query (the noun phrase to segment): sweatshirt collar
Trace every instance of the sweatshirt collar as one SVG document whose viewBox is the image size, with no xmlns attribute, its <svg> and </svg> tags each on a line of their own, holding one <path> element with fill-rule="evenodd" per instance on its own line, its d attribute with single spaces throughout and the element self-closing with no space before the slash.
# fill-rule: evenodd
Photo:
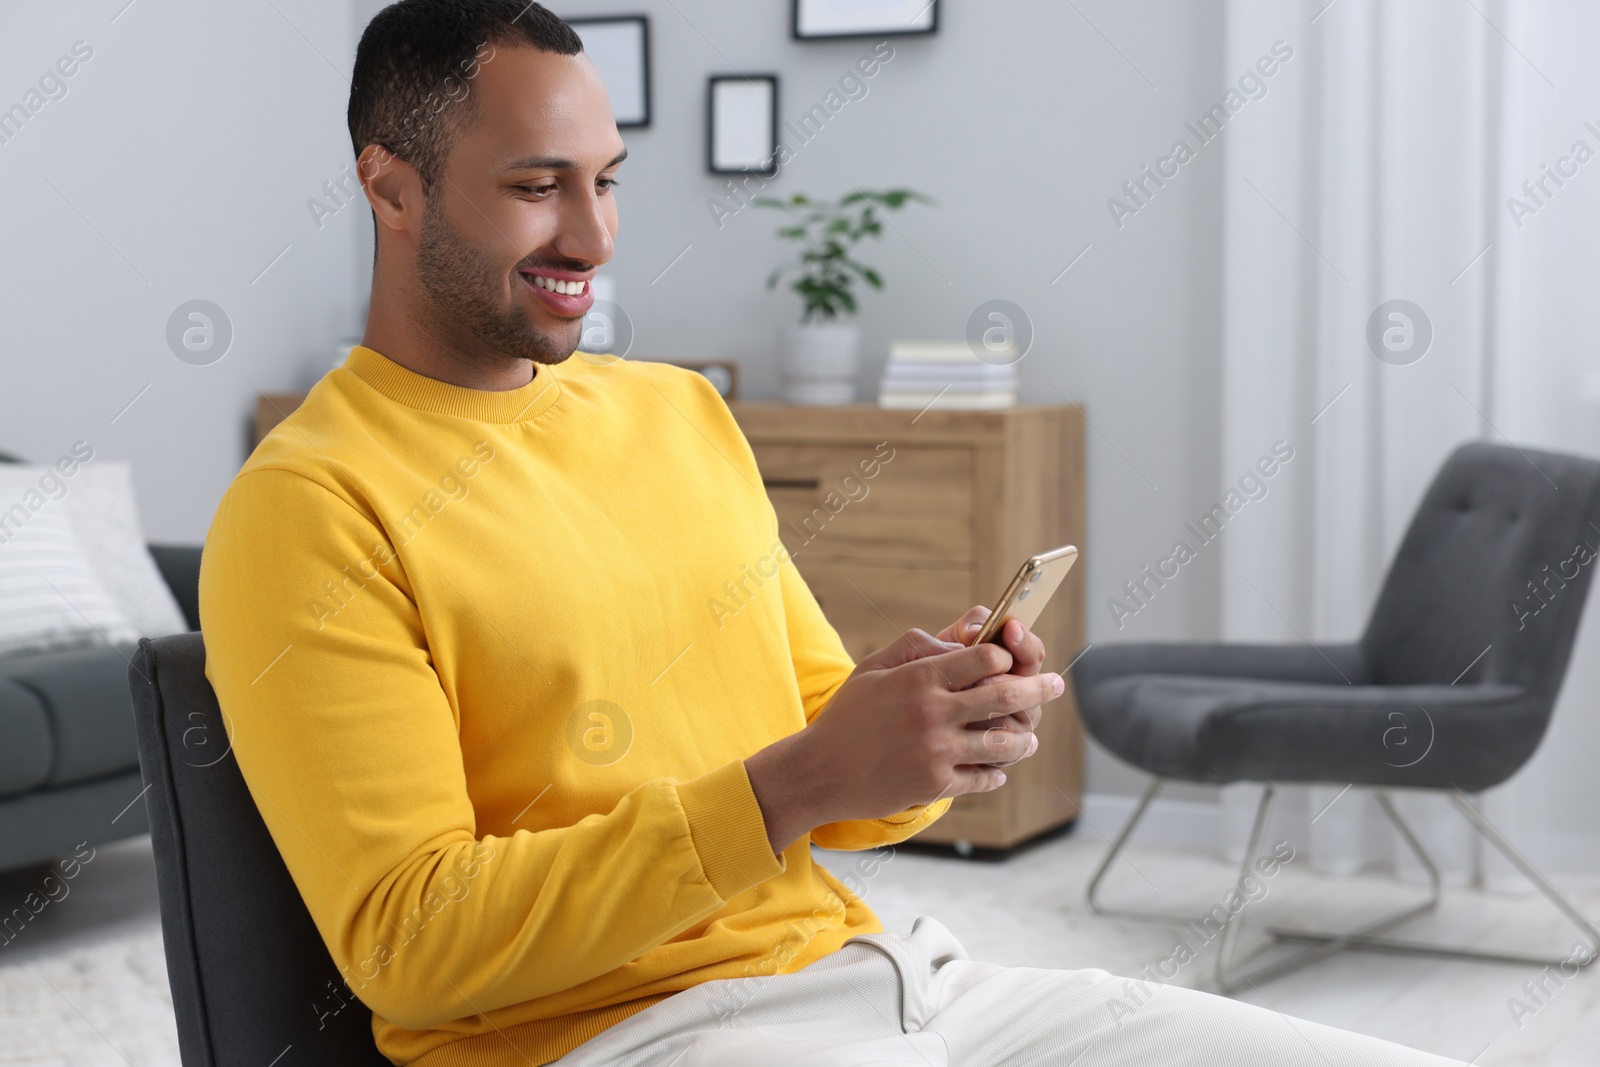
<svg viewBox="0 0 1600 1067">
<path fill-rule="evenodd" d="M 559 378 L 553 365 L 537 364 L 535 377 L 528 384 L 511 390 L 495 391 L 466 388 L 427 377 L 402 366 L 373 349 L 358 344 L 352 349 L 342 367 L 354 374 L 377 391 L 395 402 L 420 410 L 483 422 L 507 424 L 526 421 L 538 416 L 558 399 L 561 391 Z"/>
</svg>

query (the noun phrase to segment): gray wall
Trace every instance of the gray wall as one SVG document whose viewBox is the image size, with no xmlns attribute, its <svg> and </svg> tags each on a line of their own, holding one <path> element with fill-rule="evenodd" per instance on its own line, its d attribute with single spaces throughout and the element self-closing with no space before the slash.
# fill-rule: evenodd
<svg viewBox="0 0 1600 1067">
<path fill-rule="evenodd" d="M 358 327 L 372 238 L 364 208 L 343 209 L 319 230 L 305 205 L 349 161 L 343 121 L 349 59 L 360 27 L 381 4 L 290 0 L 227 6 L 191 0 L 108 0 L 70 11 L 35 5 L 0 14 L 0 107 L 10 106 L 75 40 L 88 40 L 96 54 L 0 153 L 0 303 L 6 384 L 0 398 L 0 447 L 45 460 L 85 437 L 101 455 L 134 461 L 146 526 L 154 538 L 197 541 L 239 462 L 256 389 L 303 388 L 323 372 L 339 339 Z M 862 253 L 890 283 L 863 308 L 867 397 L 892 338 L 958 338 L 977 304 L 1002 297 L 1025 308 L 1037 334 L 1020 368 L 1026 402 L 1082 401 L 1089 411 L 1089 639 L 1208 636 L 1217 620 L 1216 560 L 1197 560 L 1119 635 L 1104 603 L 1217 495 L 1221 146 L 1207 148 L 1119 230 L 1105 203 L 1221 95 L 1223 33 L 1221 0 L 1160 0 L 1130 6 L 1103 0 L 943 0 L 939 35 L 893 40 L 896 56 L 798 155 L 770 190 L 829 196 L 857 187 L 914 186 L 939 202 L 893 218 L 896 231 Z M 556 6 L 563 15 L 647 12 L 652 18 L 655 125 L 625 134 L 632 154 L 619 191 L 624 219 L 612 276 L 636 330 L 634 358 L 734 357 L 743 363 L 746 396 L 774 396 L 777 330 L 798 312 L 789 293 L 767 293 L 760 281 L 781 256 L 772 217 L 747 208 L 719 227 L 706 203 L 727 190 L 704 169 L 705 76 L 737 70 L 780 74 L 782 119 L 807 112 L 874 41 L 797 44 L 788 37 L 788 0 L 620 0 Z M 174 307 L 198 296 L 222 305 L 236 329 L 232 350 L 212 366 L 187 366 L 168 350 L 164 329 Z M 1127 793 L 1135 778 L 1094 754 L 1090 788 Z M 1052 284 L 1086 244 L 1093 248 Z M 286 244 L 289 253 L 253 282 Z"/>
<path fill-rule="evenodd" d="M 350 157 L 343 119 L 353 29 L 347 6 L 312 0 L 222 5 L 201 0 L 97 0 L 91 4 L 9 4 L 0 15 L 0 110 L 17 103 L 77 40 L 94 52 L 66 82 L 66 96 L 45 103 L 0 150 L 0 449 L 48 462 L 80 438 L 93 444 L 97 457 L 132 460 L 147 534 L 157 539 L 198 541 L 246 449 L 246 423 L 257 393 L 307 385 L 330 365 L 333 339 L 355 328 L 357 259 L 348 228 L 316 227 L 305 205 Z M 181 362 L 167 346 L 167 321 L 179 304 L 205 298 L 222 307 L 233 327 L 233 344 L 222 359 L 205 367 Z"/>
</svg>

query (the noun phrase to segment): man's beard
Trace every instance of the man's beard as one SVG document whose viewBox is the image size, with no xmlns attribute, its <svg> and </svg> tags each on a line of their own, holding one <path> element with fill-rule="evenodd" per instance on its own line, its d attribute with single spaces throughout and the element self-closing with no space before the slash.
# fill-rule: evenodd
<svg viewBox="0 0 1600 1067">
<path fill-rule="evenodd" d="M 524 312 L 514 303 L 510 308 L 501 304 L 505 279 L 502 269 L 452 226 L 444 214 L 442 193 L 427 198 L 421 228 L 416 266 L 418 280 L 432 307 L 420 310 L 419 324 L 465 354 L 517 357 L 545 364 L 558 364 L 571 357 L 581 337 L 581 320 L 571 322 L 567 337 L 542 334 L 529 325 Z"/>
</svg>

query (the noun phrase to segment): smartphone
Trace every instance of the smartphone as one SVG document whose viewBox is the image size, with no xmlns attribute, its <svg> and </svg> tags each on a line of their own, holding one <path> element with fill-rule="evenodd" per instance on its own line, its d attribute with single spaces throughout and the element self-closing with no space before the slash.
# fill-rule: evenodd
<svg viewBox="0 0 1600 1067">
<path fill-rule="evenodd" d="M 1068 545 L 1032 557 L 1024 562 L 986 621 L 970 643 L 974 645 L 984 641 L 1000 642 L 1003 625 L 1008 619 L 1015 618 L 1031 629 L 1035 624 L 1048 601 L 1078 558 L 1078 548 Z"/>
</svg>

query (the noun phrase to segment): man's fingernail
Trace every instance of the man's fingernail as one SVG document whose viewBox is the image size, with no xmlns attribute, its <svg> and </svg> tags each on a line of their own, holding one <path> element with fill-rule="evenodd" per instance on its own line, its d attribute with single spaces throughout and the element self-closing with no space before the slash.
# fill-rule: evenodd
<svg viewBox="0 0 1600 1067">
<path fill-rule="evenodd" d="M 966 631 L 969 633 L 973 633 L 977 631 L 981 628 L 981 623 L 973 622 L 966 627 Z"/>
<path fill-rule="evenodd" d="M 1051 689 L 1052 695 L 1057 696 L 1061 695 L 1064 691 L 1065 685 L 1063 678 L 1058 674 L 1052 674 Z"/>
</svg>

